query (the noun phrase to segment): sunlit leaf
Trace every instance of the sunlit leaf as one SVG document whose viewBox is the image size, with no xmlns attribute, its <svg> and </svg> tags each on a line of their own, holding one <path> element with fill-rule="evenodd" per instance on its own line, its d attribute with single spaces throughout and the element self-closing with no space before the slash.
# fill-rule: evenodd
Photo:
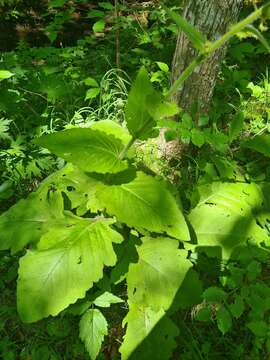
<svg viewBox="0 0 270 360">
<path fill-rule="evenodd" d="M 114 215 L 121 221 L 132 227 L 141 227 L 153 232 L 161 233 L 165 233 L 180 240 L 189 241 L 189 232 L 183 215 L 178 207 L 174 198 L 163 183 L 139 171 L 136 178 L 133 181 L 119 185 L 105 186 L 98 191 L 97 195 L 99 200 L 109 214 Z"/>
<path fill-rule="evenodd" d="M 106 319 L 98 309 L 89 309 L 82 317 L 80 321 L 80 337 L 82 341 L 83 341 L 88 352 L 91 360 L 95 360 L 101 348 L 101 346 L 105 336 L 108 334 L 108 325 Z"/>
<path fill-rule="evenodd" d="M 56 315 L 78 299 L 83 298 L 87 290 L 93 286 L 93 283 L 102 278 L 104 266 L 113 266 L 116 262 L 116 257 L 112 245 L 113 242 L 118 243 L 122 242 L 122 237 L 109 226 L 114 222 L 108 219 L 101 220 L 79 218 L 72 216 L 73 223 L 69 221 L 68 226 L 60 226 L 50 227 L 47 233 L 43 235 L 36 250 L 29 250 L 20 260 L 18 285 L 17 288 L 17 301 L 18 311 L 23 322 L 33 322 L 51 315 Z"/>
<path fill-rule="evenodd" d="M 120 171 L 125 170 L 128 166 L 127 162 L 120 160 L 120 155 L 124 148 L 124 144 L 118 139 L 111 135 L 106 134 L 105 132 L 88 128 L 75 128 L 66 130 L 40 137 L 35 142 L 40 145 L 47 148 L 54 153 L 69 162 L 73 163 L 83 170 L 88 172 L 109 173 L 116 173 Z"/>
<path fill-rule="evenodd" d="M 139 255 L 139 259 L 138 263 L 130 265 L 127 277 L 129 303 L 135 303 L 143 306 L 150 307 L 154 310 L 158 310 L 162 308 L 165 310 L 169 309 L 177 292 L 181 285 L 188 271 L 192 265 L 190 261 L 186 259 L 187 255 L 186 251 L 178 250 L 178 241 L 168 238 L 142 238 L 143 243 L 137 249 Z"/>
</svg>

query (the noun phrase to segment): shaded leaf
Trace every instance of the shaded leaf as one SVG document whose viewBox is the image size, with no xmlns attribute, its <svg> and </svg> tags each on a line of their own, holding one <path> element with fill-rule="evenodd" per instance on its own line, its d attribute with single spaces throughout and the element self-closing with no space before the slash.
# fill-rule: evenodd
<svg viewBox="0 0 270 360">
<path fill-rule="evenodd" d="M 269 157 L 270 155 L 270 135 L 268 134 L 262 134 L 264 135 L 259 135 L 242 143 L 242 146 L 256 151 L 264 155 Z"/>
<path fill-rule="evenodd" d="M 222 289 L 213 286 L 207 289 L 203 292 L 202 296 L 206 301 L 211 302 L 221 302 L 225 300 L 227 296 L 227 295 Z"/>
<path fill-rule="evenodd" d="M 232 319 L 230 314 L 227 309 L 223 306 L 221 306 L 218 311 L 216 316 L 217 318 L 217 324 L 219 329 L 222 333 L 223 334 L 227 333 L 230 329 L 232 325 Z"/>
<path fill-rule="evenodd" d="M 268 325 L 265 321 L 259 320 L 257 321 L 252 321 L 247 324 L 247 327 L 252 331 L 255 336 L 260 337 L 265 337 L 267 334 L 269 330 L 269 326 Z"/>
<path fill-rule="evenodd" d="M 210 251 L 211 247 L 216 248 L 225 259 L 228 259 L 232 253 L 237 247 L 246 245 L 248 240 L 258 244 L 266 240 L 268 235 L 256 222 L 255 212 L 260 208 L 263 198 L 259 187 L 254 184 L 238 183 L 221 183 L 217 182 L 212 184 L 199 187 L 200 200 L 196 208 L 191 211 L 189 218 L 197 237 L 197 249 L 201 249 L 206 251 Z"/>
<path fill-rule="evenodd" d="M 234 303 L 229 305 L 229 308 L 232 315 L 237 319 L 242 315 L 245 309 L 244 301 L 243 300 L 241 296 L 237 296 L 234 301 Z"/>
<path fill-rule="evenodd" d="M 238 112 L 234 117 L 230 125 L 229 132 L 230 141 L 236 139 L 241 132 L 243 128 L 244 124 L 244 115 L 242 112 Z"/>
<path fill-rule="evenodd" d="M 150 308 L 139 306 L 131 305 L 129 312 L 124 320 L 123 325 L 127 324 L 127 330 L 122 344 L 120 348 L 121 358 L 123 360 L 147 360 L 151 359 L 160 360 L 167 360 L 171 359 L 172 352 L 176 345 L 175 338 L 179 333 L 178 329 L 170 319 L 165 314 L 163 310 L 156 312 Z"/>
</svg>

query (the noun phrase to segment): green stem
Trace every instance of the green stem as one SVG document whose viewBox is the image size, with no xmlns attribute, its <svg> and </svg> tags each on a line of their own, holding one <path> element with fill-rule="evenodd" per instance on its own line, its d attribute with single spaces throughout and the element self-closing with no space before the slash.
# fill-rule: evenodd
<svg viewBox="0 0 270 360">
<path fill-rule="evenodd" d="M 265 6 L 270 6 L 269 5 L 265 4 L 267 5 L 261 7 L 261 8 L 256 10 L 249 15 L 248 17 L 234 25 L 230 28 L 228 32 L 227 32 L 217 40 L 215 42 L 211 44 L 207 50 L 207 54 L 208 52 L 210 54 L 223 45 L 235 35 L 239 32 L 243 30 L 246 26 L 252 23 L 260 17 Z"/>
<path fill-rule="evenodd" d="M 132 137 L 131 139 L 126 145 L 122 151 L 119 156 L 119 160 L 123 160 L 126 156 L 128 152 L 128 151 L 135 141 L 136 139 Z"/>
<path fill-rule="evenodd" d="M 203 54 L 199 54 L 199 56 L 192 61 L 189 65 L 182 73 L 179 77 L 173 84 L 166 94 L 165 93 L 165 98 L 168 99 L 174 94 L 176 93 L 179 88 L 185 81 L 193 72 L 196 67 L 202 63 L 204 59 L 204 55 Z"/>
<path fill-rule="evenodd" d="M 213 43 L 209 42 L 205 43 L 205 50 L 200 51 L 198 55 L 182 73 L 177 80 L 173 83 L 171 87 L 165 95 L 167 99 L 171 98 L 177 91 L 189 76 L 193 73 L 194 69 L 202 63 L 215 51 L 222 46 L 235 35 L 242 30 L 248 25 L 252 23 L 260 17 L 261 17 L 263 12 L 266 8 L 270 6 L 270 1 L 268 3 L 251 13 L 248 17 L 236 24 L 231 27 L 226 33 Z"/>
</svg>

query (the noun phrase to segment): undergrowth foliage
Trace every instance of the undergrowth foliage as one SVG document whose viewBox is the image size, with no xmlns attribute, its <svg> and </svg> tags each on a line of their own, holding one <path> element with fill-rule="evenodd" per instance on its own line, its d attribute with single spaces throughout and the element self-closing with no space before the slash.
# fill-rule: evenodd
<svg viewBox="0 0 270 360">
<path fill-rule="evenodd" d="M 26 199 L 22 199 L 0 217 L 1 251 L 10 249 L 13 254 L 27 248 L 19 263 L 17 289 L 17 310 L 23 322 L 32 323 L 51 315 L 55 316 L 64 311 L 72 311 L 81 317 L 79 325 L 80 336 L 91 358 L 96 360 L 104 338 L 108 333 L 108 324 L 103 309 L 126 300 L 128 308 L 122 323 L 126 330 L 120 349 L 122 359 L 170 359 L 175 348 L 179 329 L 170 317 L 181 307 L 175 300 L 181 291 L 189 291 L 184 279 L 195 277 L 192 268 L 199 253 L 205 252 L 210 256 L 216 256 L 224 262 L 236 255 L 240 249 L 249 245 L 269 247 L 269 239 L 270 183 L 246 182 L 242 179 L 236 182 L 213 182 L 197 186 L 193 207 L 189 214 L 183 214 L 181 205 L 166 181 L 143 171 L 135 158 L 136 140 L 146 140 L 157 135 L 157 126 L 162 119 L 176 115 L 180 110 L 167 100 L 175 86 L 164 96 L 154 89 L 146 70 L 143 66 L 131 87 L 125 107 L 125 127 L 110 120 L 99 121 L 86 128 L 72 128 L 38 137 L 35 142 L 67 162 L 66 166 L 43 181 L 37 190 Z M 241 316 L 244 306 L 236 296 L 230 299 L 233 303 L 225 303 L 226 294 L 219 288 L 208 288 L 203 296 L 208 303 L 199 310 L 197 317 L 204 307 L 210 314 L 212 302 L 218 309 L 216 313 L 219 330 L 224 334 L 230 327 L 231 318 Z M 204 38 L 181 18 L 175 17 L 176 22 L 189 36 L 200 53 L 199 62 L 224 43 L 205 44 Z M 109 291 L 96 292 L 95 284 L 102 281 L 128 287 L 121 298 Z M 258 137 L 242 145 L 260 152 L 264 144 L 269 144 L 269 138 Z M 245 20 L 230 30 L 224 41 L 250 22 Z M 254 319 L 248 325 L 254 333 L 263 325 Z M 194 69 L 193 64 L 177 83 L 178 87 Z M 249 21 L 254 20 L 263 13 L 258 10 Z"/>
</svg>

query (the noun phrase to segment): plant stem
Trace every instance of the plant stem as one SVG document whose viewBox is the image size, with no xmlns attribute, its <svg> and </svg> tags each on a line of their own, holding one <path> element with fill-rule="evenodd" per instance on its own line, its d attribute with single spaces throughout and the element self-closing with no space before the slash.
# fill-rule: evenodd
<svg viewBox="0 0 270 360">
<path fill-rule="evenodd" d="M 177 91 L 189 76 L 191 75 L 195 68 L 205 61 L 212 53 L 222 46 L 235 35 L 242 30 L 248 25 L 252 23 L 260 17 L 261 17 L 264 10 L 270 7 L 270 2 L 269 2 L 253 12 L 247 17 L 245 19 L 234 25 L 223 35 L 213 43 L 209 42 L 206 42 L 204 50 L 200 51 L 198 55 L 182 73 L 177 80 L 173 83 L 171 87 L 165 95 L 166 98 L 168 99 L 177 92 Z"/>
<path fill-rule="evenodd" d="M 165 98 L 168 99 L 172 96 L 185 81 L 193 72 L 196 67 L 201 64 L 206 57 L 202 54 L 198 54 L 200 55 L 192 61 L 188 66 L 182 73 L 177 80 L 173 83 L 171 87 L 165 95 Z"/>
<path fill-rule="evenodd" d="M 122 151 L 119 156 L 119 160 L 123 160 L 126 156 L 128 151 L 135 141 L 136 140 L 133 136 L 131 139 L 126 145 Z"/>
</svg>

